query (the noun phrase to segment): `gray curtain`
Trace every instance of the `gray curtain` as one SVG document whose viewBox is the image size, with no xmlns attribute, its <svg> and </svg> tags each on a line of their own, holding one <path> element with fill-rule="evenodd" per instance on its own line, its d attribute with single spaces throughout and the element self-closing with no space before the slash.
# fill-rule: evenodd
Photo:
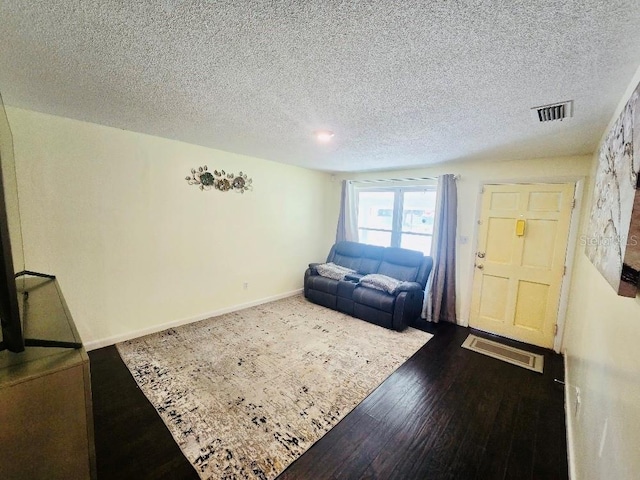
<svg viewBox="0 0 640 480">
<path fill-rule="evenodd" d="M 341 241 L 345 241 L 347 236 L 346 229 L 346 214 L 345 210 L 347 206 L 346 198 L 347 192 L 347 181 L 343 180 L 342 182 L 341 197 L 339 217 L 338 219 L 336 235 L 336 243 Z"/>
<path fill-rule="evenodd" d="M 336 242 L 348 240 L 358 242 L 358 233 L 354 215 L 354 194 L 349 181 L 343 179 L 342 185 L 340 209 L 336 233 Z"/>
<path fill-rule="evenodd" d="M 454 175 L 449 174 L 438 177 L 438 181 L 434 230 L 431 252 L 434 262 L 433 268 L 427 288 L 425 306 L 423 313 L 423 317 L 432 322 L 446 321 L 456 323 L 455 263 L 456 243 L 457 209 L 457 187 Z"/>
</svg>

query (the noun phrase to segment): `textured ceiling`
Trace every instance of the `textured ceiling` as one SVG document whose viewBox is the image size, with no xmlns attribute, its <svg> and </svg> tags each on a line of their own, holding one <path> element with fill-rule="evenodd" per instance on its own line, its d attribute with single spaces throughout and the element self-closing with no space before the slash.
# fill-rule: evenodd
<svg viewBox="0 0 640 480">
<path fill-rule="evenodd" d="M 10 105 L 322 170 L 351 171 L 414 167 L 452 160 L 521 158 L 592 153 L 640 60 L 640 0 L 455 1 L 302 1 L 202 1 L 24 1 L 0 0 L 0 91 Z M 529 107 L 574 99 L 574 119 L 537 125 L 530 116 Z M 322 127 L 336 132 L 331 144 L 316 144 L 311 133 Z"/>
</svg>

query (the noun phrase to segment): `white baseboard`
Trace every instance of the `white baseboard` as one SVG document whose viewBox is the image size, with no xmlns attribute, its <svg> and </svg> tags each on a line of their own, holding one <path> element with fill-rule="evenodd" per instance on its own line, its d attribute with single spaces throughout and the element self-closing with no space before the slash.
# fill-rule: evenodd
<svg viewBox="0 0 640 480">
<path fill-rule="evenodd" d="M 575 450 L 574 435 L 574 417 L 571 413 L 571 409 L 568 402 L 570 401 L 570 385 L 568 371 L 568 367 L 569 357 L 565 348 L 563 352 L 564 356 L 564 383 L 565 407 L 566 429 L 567 451 L 567 455 L 569 474 L 569 480 L 576 480 Z"/>
<path fill-rule="evenodd" d="M 233 312 L 278 300 L 293 296 L 302 293 L 303 289 L 295 290 L 245 303 L 201 314 L 194 317 L 185 318 L 172 321 L 138 330 L 84 343 L 85 350 L 89 351 L 111 345 L 168 329 Z"/>
</svg>

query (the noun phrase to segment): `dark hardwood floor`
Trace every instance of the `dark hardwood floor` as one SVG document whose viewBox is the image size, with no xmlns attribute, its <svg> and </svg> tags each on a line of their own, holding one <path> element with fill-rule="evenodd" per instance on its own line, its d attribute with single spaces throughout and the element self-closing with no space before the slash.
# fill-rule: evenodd
<svg viewBox="0 0 640 480">
<path fill-rule="evenodd" d="M 449 324 L 424 327 L 436 335 L 336 426 L 279 476 L 279 480 L 308 479 L 545 479 L 568 479 L 566 451 L 563 387 L 553 379 L 563 379 L 563 361 L 561 356 L 529 346 L 524 347 L 545 355 L 545 374 L 538 374 L 459 347 L 471 330 Z M 113 346 L 90 352 L 98 475 L 99 480 L 114 479 L 197 479 L 197 475 L 177 446 L 160 418 L 136 385 Z M 503 341 L 511 345 L 523 347 L 516 342 Z M 474 331 L 479 336 L 492 337 Z"/>
</svg>

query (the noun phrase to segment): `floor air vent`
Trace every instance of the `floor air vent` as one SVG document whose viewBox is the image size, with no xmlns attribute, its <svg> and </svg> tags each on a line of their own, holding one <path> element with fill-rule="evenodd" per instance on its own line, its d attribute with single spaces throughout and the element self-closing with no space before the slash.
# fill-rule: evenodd
<svg viewBox="0 0 640 480">
<path fill-rule="evenodd" d="M 535 119 L 540 122 L 547 122 L 557 120 L 561 120 L 572 117 L 573 111 L 573 100 L 564 102 L 541 106 L 532 108 L 531 111 Z"/>
<path fill-rule="evenodd" d="M 462 347 L 491 357 L 509 363 L 531 370 L 541 373 L 543 373 L 543 367 L 544 359 L 543 355 L 535 354 L 499 343 L 472 335 L 469 335 L 462 345 Z"/>
</svg>

